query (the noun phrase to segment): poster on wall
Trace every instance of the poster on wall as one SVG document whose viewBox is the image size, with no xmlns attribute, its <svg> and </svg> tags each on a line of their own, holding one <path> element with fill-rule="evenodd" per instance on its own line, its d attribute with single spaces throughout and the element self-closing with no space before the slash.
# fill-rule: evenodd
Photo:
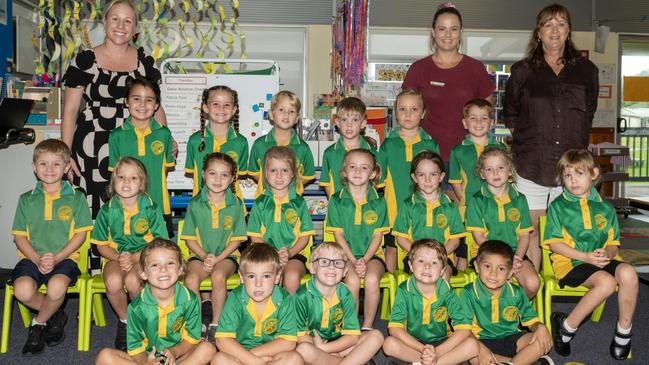
<svg viewBox="0 0 649 365">
<path fill-rule="evenodd" d="M 8 0 L 0 0 L 0 24 L 3 25 L 7 25 L 8 15 Z"/>
</svg>

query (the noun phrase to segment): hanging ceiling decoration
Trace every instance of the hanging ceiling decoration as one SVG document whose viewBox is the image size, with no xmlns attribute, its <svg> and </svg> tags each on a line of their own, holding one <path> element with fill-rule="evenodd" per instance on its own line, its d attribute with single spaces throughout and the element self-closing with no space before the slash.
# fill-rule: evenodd
<svg viewBox="0 0 649 365">
<path fill-rule="evenodd" d="M 333 94 L 339 96 L 348 96 L 359 92 L 360 87 L 364 81 L 367 58 L 367 31 L 369 15 L 369 0 L 344 0 L 339 4 L 333 21 L 332 64 Z"/>
</svg>

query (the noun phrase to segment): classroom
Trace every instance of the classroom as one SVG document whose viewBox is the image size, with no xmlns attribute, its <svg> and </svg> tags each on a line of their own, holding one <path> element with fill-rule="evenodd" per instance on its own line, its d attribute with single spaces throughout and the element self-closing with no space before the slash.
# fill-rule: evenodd
<svg viewBox="0 0 649 365">
<path fill-rule="evenodd" d="M 627 0 L 498 1 L 356 0 L 180 0 L 0 0 L 0 171 L 7 173 L 0 193 L 0 299 L 3 304 L 0 364 L 38 364 L 54 358 L 62 363 L 131 364 L 583 364 L 647 364 L 649 272 L 649 3 Z"/>
</svg>

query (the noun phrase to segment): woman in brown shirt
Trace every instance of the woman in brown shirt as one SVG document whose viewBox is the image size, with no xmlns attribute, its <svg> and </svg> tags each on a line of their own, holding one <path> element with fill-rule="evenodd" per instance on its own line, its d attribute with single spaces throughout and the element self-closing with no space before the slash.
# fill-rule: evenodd
<svg viewBox="0 0 649 365">
<path fill-rule="evenodd" d="M 571 19 L 568 10 L 558 3 L 543 8 L 537 16 L 537 23 L 528 45 L 527 57 L 512 66 L 512 73 L 507 83 L 504 104 L 505 123 L 513 132 L 512 152 L 518 174 L 516 188 L 527 197 L 534 228 L 530 240 L 528 254 L 538 271 L 541 261 L 538 230 L 538 218 L 544 214 L 550 201 L 562 193 L 555 180 L 555 167 L 561 155 L 569 148 L 587 148 L 594 114 L 596 110 L 599 84 L 597 67 L 589 60 L 582 58 L 571 39 Z"/>
</svg>

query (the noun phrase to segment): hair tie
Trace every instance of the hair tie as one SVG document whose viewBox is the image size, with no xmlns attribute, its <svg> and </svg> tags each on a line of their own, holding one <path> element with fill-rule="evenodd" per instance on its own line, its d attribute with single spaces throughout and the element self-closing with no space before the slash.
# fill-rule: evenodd
<svg viewBox="0 0 649 365">
<path fill-rule="evenodd" d="M 439 10 L 447 8 L 452 8 L 456 9 L 456 6 L 451 2 L 447 2 L 445 3 L 441 3 L 438 7 L 437 9 Z"/>
</svg>

